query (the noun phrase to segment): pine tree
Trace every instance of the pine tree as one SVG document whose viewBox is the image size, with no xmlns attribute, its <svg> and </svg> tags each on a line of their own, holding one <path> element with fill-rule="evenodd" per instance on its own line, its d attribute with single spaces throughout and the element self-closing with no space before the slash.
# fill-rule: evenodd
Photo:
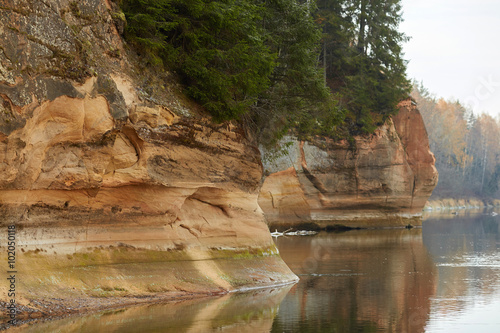
<svg viewBox="0 0 500 333">
<path fill-rule="evenodd" d="M 198 102 L 219 121 L 244 117 L 264 137 L 278 137 L 291 127 L 302 138 L 317 134 L 340 137 L 348 135 L 346 128 L 352 134 L 370 132 L 396 110 L 396 105 L 408 92 L 409 85 L 405 77 L 405 62 L 402 58 L 401 45 L 407 38 L 397 30 L 401 17 L 400 0 L 317 0 L 317 4 L 312 0 L 122 0 L 121 4 L 128 22 L 126 36 L 139 52 L 154 65 L 161 65 L 178 74 L 184 84 L 186 93 Z"/>
<path fill-rule="evenodd" d="M 123 0 L 122 5 L 128 22 L 127 37 L 151 63 L 163 65 L 179 74 L 183 81 L 187 94 L 198 102 L 218 120 L 235 119 L 251 111 L 245 118 L 265 141 L 277 139 L 291 128 L 299 129 L 299 133 L 333 132 L 340 118 L 329 90 L 324 83 L 322 71 L 318 63 L 321 33 L 312 13 L 315 9 L 313 1 L 295 0 Z"/>
<path fill-rule="evenodd" d="M 316 134 L 327 131 L 332 132 L 339 118 L 335 112 L 331 94 L 323 79 L 323 72 L 318 63 L 318 56 L 321 51 L 320 45 L 321 35 L 320 27 L 314 22 L 313 12 L 316 8 L 312 1 L 290 0 L 262 1 L 263 9 L 263 24 L 267 37 L 267 44 L 273 52 L 277 53 L 276 66 L 272 74 L 270 88 L 262 93 L 257 104 L 253 107 L 252 120 L 257 124 L 258 132 L 270 143 L 287 132 L 287 130 L 293 128 L 298 136 Z"/>
<path fill-rule="evenodd" d="M 317 16 L 324 29 L 324 61 L 327 67 L 327 79 L 332 88 L 340 92 L 351 122 L 351 132 L 369 132 L 379 125 L 390 115 L 396 113 L 396 104 L 410 92 L 410 85 L 405 75 L 406 63 L 402 57 L 402 43 L 408 39 L 404 34 L 398 31 L 398 27 L 401 20 L 401 9 L 400 0 L 346 0 L 342 1 L 326 0 L 319 0 Z"/>
<path fill-rule="evenodd" d="M 269 87 L 269 78 L 275 65 L 276 56 L 265 43 L 265 35 L 260 24 L 262 7 L 252 2 L 233 0 L 124 0 L 122 6 L 128 22 L 127 36 L 153 63 L 162 64 L 179 73 L 186 88 L 187 94 L 204 106 L 216 119 L 223 120 L 236 118 L 247 111 L 249 107 L 257 101 L 258 95 Z"/>
</svg>

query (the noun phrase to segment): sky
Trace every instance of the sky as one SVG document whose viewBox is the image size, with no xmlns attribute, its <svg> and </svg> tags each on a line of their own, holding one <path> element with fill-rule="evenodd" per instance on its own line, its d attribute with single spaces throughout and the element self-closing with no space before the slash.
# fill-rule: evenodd
<svg viewBox="0 0 500 333">
<path fill-rule="evenodd" d="M 407 72 L 410 79 L 415 79 L 422 82 L 427 89 L 437 97 L 458 100 L 464 105 L 470 106 L 476 114 L 487 113 L 495 117 L 500 117 L 500 0 L 402 0 L 404 22 L 400 26 L 400 30 L 412 38 L 404 46 L 404 58 L 409 61 Z"/>
</svg>

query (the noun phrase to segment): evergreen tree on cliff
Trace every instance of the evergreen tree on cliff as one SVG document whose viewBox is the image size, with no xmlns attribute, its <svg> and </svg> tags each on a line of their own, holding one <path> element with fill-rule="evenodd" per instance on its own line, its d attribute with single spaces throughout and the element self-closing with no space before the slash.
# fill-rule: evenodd
<svg viewBox="0 0 500 333">
<path fill-rule="evenodd" d="M 179 75 L 187 94 L 198 102 L 219 121 L 245 118 L 262 138 L 278 138 L 291 127 L 301 139 L 317 134 L 339 137 L 362 133 L 371 132 L 396 110 L 397 103 L 407 96 L 410 88 L 405 76 L 405 62 L 402 58 L 401 45 L 407 38 L 397 30 L 401 17 L 400 0 L 305 0 L 122 0 L 121 4 L 127 19 L 126 38 L 153 64 L 160 64 Z"/>
<path fill-rule="evenodd" d="M 186 93 L 201 104 L 218 120 L 233 119 L 246 112 L 250 106 L 256 102 L 258 95 L 269 87 L 269 78 L 273 70 L 276 56 L 265 43 L 265 35 L 260 23 L 262 6 L 254 1 L 246 1 L 226 0 L 222 1 L 206 0 L 123 0 L 122 5 L 128 21 L 127 36 L 144 56 L 153 64 L 161 64 L 178 73 L 186 88 Z"/>
<path fill-rule="evenodd" d="M 381 124 L 390 115 L 396 113 L 396 104 L 410 93 L 410 84 L 406 77 L 406 63 L 402 56 L 402 43 L 409 39 L 398 28 L 401 21 L 401 5 L 399 0 L 318 0 L 317 22 L 322 25 L 324 34 L 323 43 L 322 61 L 325 67 L 326 79 L 331 88 L 341 92 L 343 105 L 348 111 L 347 122 L 350 126 L 350 133 L 372 132 L 376 126 Z"/>
</svg>

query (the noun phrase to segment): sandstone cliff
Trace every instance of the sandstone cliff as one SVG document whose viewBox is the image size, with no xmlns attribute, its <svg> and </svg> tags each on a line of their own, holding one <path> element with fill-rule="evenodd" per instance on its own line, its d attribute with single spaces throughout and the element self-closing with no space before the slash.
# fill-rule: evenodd
<svg viewBox="0 0 500 333">
<path fill-rule="evenodd" d="M 64 0 L 44 1 L 0 0 L 0 178 L 1 246 L 5 245 L 8 225 L 16 225 L 17 302 L 43 312 L 42 303 L 56 297 L 70 303 L 73 309 L 83 306 L 76 301 L 93 296 L 142 296 L 174 291 L 209 293 L 294 281 L 296 277 L 279 258 L 257 202 L 262 170 L 259 152 L 242 128 L 233 123 L 215 124 L 198 113 L 195 107 L 177 96 L 175 83 L 167 85 L 169 73 L 152 73 L 138 64 L 138 60 L 124 47 L 119 33 L 122 15 L 113 3 L 105 0 L 68 1 Z M 1 301 L 10 301 L 3 283 L 0 292 Z"/>
<path fill-rule="evenodd" d="M 430 151 L 426 130 L 418 109 L 410 103 L 401 103 L 398 115 L 389 120 L 371 135 L 356 136 L 351 144 L 345 140 L 338 142 L 324 138 L 317 138 L 311 142 L 299 142 L 291 138 L 287 139 L 292 143 L 285 156 L 266 162 L 264 166 L 267 176 L 261 189 L 259 203 L 272 227 L 290 227 L 309 223 L 316 227 L 342 226 L 355 227 L 374 227 L 403 226 L 409 223 L 419 224 L 422 210 L 426 202 L 437 182 L 438 175 L 434 165 L 434 156 Z"/>
</svg>

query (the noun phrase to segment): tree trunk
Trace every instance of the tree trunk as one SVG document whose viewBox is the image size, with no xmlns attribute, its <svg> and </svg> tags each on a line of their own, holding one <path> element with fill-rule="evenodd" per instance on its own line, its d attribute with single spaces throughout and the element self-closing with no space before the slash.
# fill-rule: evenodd
<svg viewBox="0 0 500 333">
<path fill-rule="evenodd" d="M 365 53 L 365 37 L 366 17 L 366 10 L 367 2 L 370 0 L 361 0 L 361 8 L 359 26 L 358 38 L 358 42 L 357 47 L 358 47 L 358 51 L 363 54 Z"/>
<path fill-rule="evenodd" d="M 323 67 L 324 71 L 323 75 L 324 77 L 324 81 L 325 87 L 327 84 L 327 59 L 326 61 L 327 56 L 326 43 L 326 39 L 323 43 Z"/>
<path fill-rule="evenodd" d="M 483 163 L 482 177 L 481 182 L 481 194 L 483 194 L 484 180 L 485 176 L 485 172 L 487 156 L 487 148 L 486 141 L 487 140 L 483 139 L 483 143 L 484 147 L 483 152 L 484 150 Z"/>
</svg>

